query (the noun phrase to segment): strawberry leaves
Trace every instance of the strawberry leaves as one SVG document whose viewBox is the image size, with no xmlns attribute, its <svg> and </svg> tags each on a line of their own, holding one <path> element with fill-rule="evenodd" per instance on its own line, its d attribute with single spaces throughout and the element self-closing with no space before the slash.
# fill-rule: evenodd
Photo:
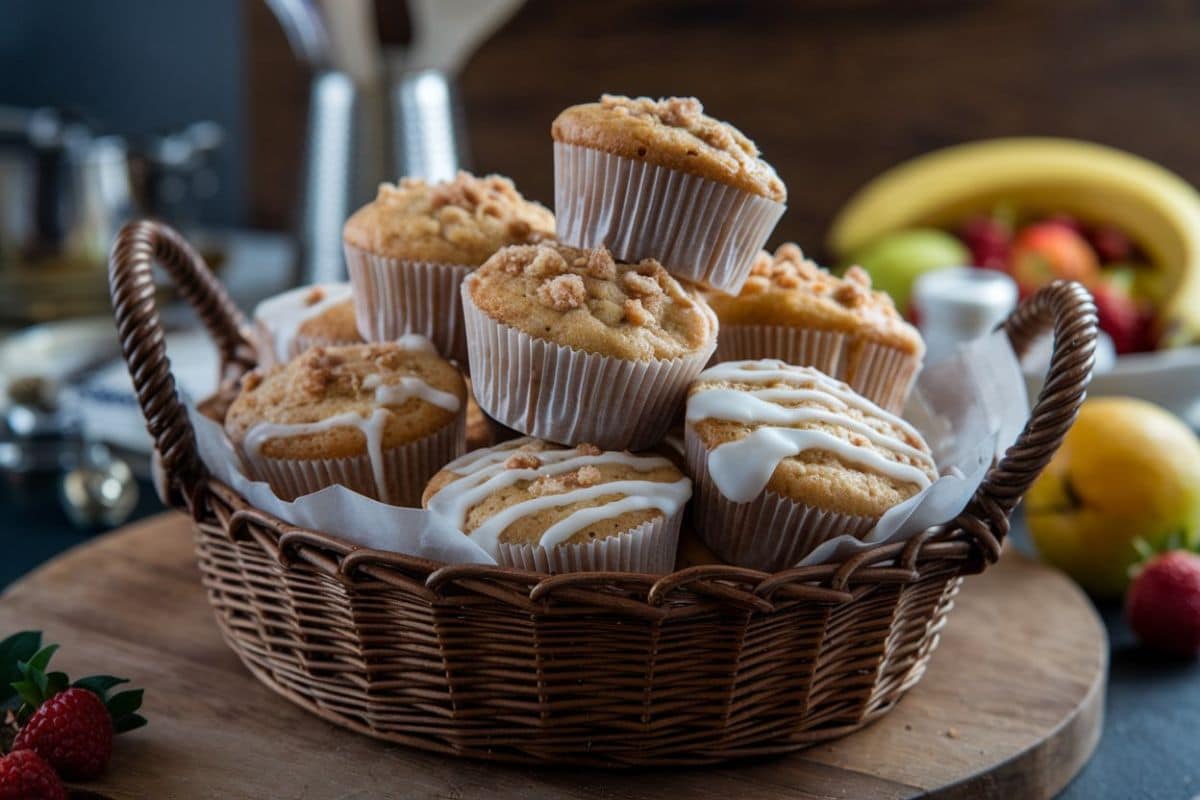
<svg viewBox="0 0 1200 800">
<path fill-rule="evenodd" d="M 22 680 L 19 664 L 30 661 L 41 648 L 42 635 L 40 631 L 23 631 L 12 635 L 0 642 L 0 706 L 7 704 L 17 695 L 17 690 L 12 687 L 13 683 Z"/>
<path fill-rule="evenodd" d="M 116 733 L 123 733 L 143 726 L 148 721 L 138 713 L 143 701 L 143 689 L 125 690 L 109 696 L 110 691 L 119 686 L 128 683 L 128 679 L 107 675 L 94 675 L 78 679 L 72 683 L 65 672 L 48 670 L 50 660 L 58 649 L 58 645 L 41 646 L 42 636 L 40 631 L 22 631 L 0 642 L 0 705 L 11 704 L 16 697 L 22 702 L 15 714 L 16 721 L 23 724 L 45 701 L 70 687 L 84 689 L 97 695 L 108 709 Z"/>
</svg>

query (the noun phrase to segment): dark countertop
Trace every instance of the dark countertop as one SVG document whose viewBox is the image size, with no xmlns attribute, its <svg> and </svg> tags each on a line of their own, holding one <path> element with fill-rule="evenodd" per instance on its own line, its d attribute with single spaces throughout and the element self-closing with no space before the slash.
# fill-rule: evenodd
<svg viewBox="0 0 1200 800">
<path fill-rule="evenodd" d="M 1099 610 L 1108 630 L 1112 648 L 1104 732 L 1095 756 L 1061 796 L 1065 800 L 1129 800 L 1133 798 L 1154 798 L 1158 800 L 1189 800 L 1200 793 L 1200 661 L 1167 661 L 1137 647 L 1121 613 L 1120 604 L 1103 604 Z M 18 480 L 5 475 L 0 494 L 0 588 L 7 585 L 42 562 L 97 535 L 99 531 L 84 532 L 72 527 L 59 506 L 55 482 L 46 479 Z M 135 519 L 163 510 L 148 484 L 142 483 Z M 1018 530 L 1017 545 L 1024 547 Z"/>
</svg>

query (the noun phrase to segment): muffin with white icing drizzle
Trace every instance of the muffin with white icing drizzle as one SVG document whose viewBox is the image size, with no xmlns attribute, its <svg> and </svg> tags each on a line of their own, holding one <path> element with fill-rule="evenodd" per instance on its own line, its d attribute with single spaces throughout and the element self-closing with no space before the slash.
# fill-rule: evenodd
<svg viewBox="0 0 1200 800">
<path fill-rule="evenodd" d="M 720 320 L 721 335 L 717 350 L 717 361 L 774 358 L 797 365 L 814 367 L 843 381 L 884 408 L 894 411 L 902 409 L 922 362 L 925 347 L 918 330 L 903 319 L 887 294 L 872 289 L 870 276 L 859 267 L 850 267 L 840 279 L 806 258 L 798 246 L 790 243 L 780 246 L 773 255 L 763 250 L 755 259 L 748 279 L 737 296 L 711 291 L 706 297 Z"/>
<path fill-rule="evenodd" d="M 251 478 L 266 481 L 280 498 L 288 500 L 340 484 L 361 494 L 394 505 L 417 506 L 428 477 L 465 450 L 466 386 L 460 374 L 450 363 L 438 356 L 428 341 L 415 335 L 396 342 L 310 349 L 288 364 L 248 374 L 226 416 L 225 429 Z"/>
<path fill-rule="evenodd" d="M 348 273 L 353 287 L 359 332 L 366 341 L 387 341 L 409 332 L 427 335 L 441 354 L 466 366 L 467 353 L 459 293 L 463 278 L 503 246 L 541 241 L 554 236 L 554 216 L 547 208 L 524 198 L 509 179 L 495 175 L 479 177 L 460 171 L 453 179 L 432 184 L 417 178 L 404 178 L 396 184 L 382 183 L 374 200 L 355 212 L 344 225 L 343 237 Z"/>
<path fill-rule="evenodd" d="M 768 572 L 792 567 L 820 543 L 839 535 L 865 536 L 887 510 L 920 492 L 938 478 L 937 465 L 918 430 L 820 371 L 773 360 L 723 362 L 703 372 L 689 390 L 685 434 L 688 468 L 697 483 L 695 520 L 699 535 L 722 560 Z"/>
<path fill-rule="evenodd" d="M 468 454 L 451 463 L 433 477 L 424 493 L 423 505 L 448 520 L 504 565 L 543 572 L 590 571 L 669 572 L 674 566 L 680 520 L 691 493 L 691 482 L 669 460 L 656 456 L 602 450 L 588 443 L 569 448 L 526 437 Z"/>
<path fill-rule="evenodd" d="M 522 433 L 568 445 L 586 441 L 607 449 L 645 450 L 661 440 L 681 408 L 688 384 L 703 368 L 716 345 L 717 320 L 697 291 L 682 285 L 656 261 L 648 259 L 635 264 L 617 262 L 605 248 L 588 250 L 552 243 L 502 248 L 464 282 L 462 291 L 473 385 L 478 404 L 495 420 Z"/>
<path fill-rule="evenodd" d="M 362 343 L 357 327 L 349 283 L 330 283 L 299 287 L 264 300 L 254 310 L 259 366 L 266 367 L 285 363 L 311 347 L 320 346 L 325 347 Z"/>
</svg>

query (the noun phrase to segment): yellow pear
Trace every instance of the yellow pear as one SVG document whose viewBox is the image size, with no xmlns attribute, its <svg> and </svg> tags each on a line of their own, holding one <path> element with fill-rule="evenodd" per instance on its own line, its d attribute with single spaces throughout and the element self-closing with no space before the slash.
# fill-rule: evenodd
<svg viewBox="0 0 1200 800">
<path fill-rule="evenodd" d="M 1181 546 L 1194 546 L 1200 538 L 1200 441 L 1186 424 L 1160 407 L 1134 398 L 1108 397 L 1087 400 L 1057 454 L 1026 495 L 1026 514 L 1031 534 L 1043 559 L 1063 569 L 1093 594 L 1104 596 L 1121 594 L 1128 582 L 1128 569 L 1140 557 L 1134 543 L 1140 538 L 1156 550 L 1176 536 Z"/>
</svg>

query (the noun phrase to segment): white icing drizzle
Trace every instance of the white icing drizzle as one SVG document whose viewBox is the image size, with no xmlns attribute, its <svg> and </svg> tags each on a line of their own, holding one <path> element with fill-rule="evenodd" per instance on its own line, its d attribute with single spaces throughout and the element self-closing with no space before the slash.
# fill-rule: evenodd
<svg viewBox="0 0 1200 800">
<path fill-rule="evenodd" d="M 880 448 L 915 461 L 936 472 L 936 464 L 928 453 L 843 413 L 851 408 L 861 411 L 866 417 L 882 420 L 912 436 L 920 438 L 910 424 L 863 398 L 846 385 L 812 368 L 792 366 L 776 360 L 725 362 L 706 370 L 697 379 L 756 384 L 786 383 L 757 390 L 710 388 L 693 394 L 686 405 L 689 424 L 712 418 L 759 426 L 743 439 L 718 445 L 708 454 L 707 466 L 714 483 L 724 496 L 735 503 L 749 502 L 762 493 L 782 459 L 810 450 L 829 451 L 842 460 L 898 482 L 916 484 L 921 490 L 931 483 L 925 469 L 887 457 L 870 448 L 859 446 L 819 429 L 789 427 L 806 422 L 832 423 L 857 433 Z M 778 402 L 806 402 L 818 403 L 825 408 L 782 406 Z"/>
<path fill-rule="evenodd" d="M 388 406 L 399 406 L 412 397 L 457 414 L 462 404 L 456 395 L 435 388 L 419 378 L 400 375 L 394 383 L 384 383 L 384 375 L 373 373 L 364 377 L 363 389 L 374 390 L 374 401 L 378 405 L 367 418 L 353 410 L 311 423 L 279 423 L 261 422 L 251 427 L 246 433 L 244 445 L 248 454 L 254 458 L 259 458 L 266 443 L 277 438 L 291 438 L 318 433 L 341 427 L 355 428 L 363 434 L 378 497 L 387 504 L 391 500 L 384 474 L 382 441 L 386 422 L 393 412 Z M 409 346 L 400 345 L 405 349 L 424 349 L 422 342 L 433 352 L 428 340 L 418 335 Z"/>
<path fill-rule="evenodd" d="M 414 352 L 422 352 L 435 355 L 439 355 L 435 347 L 429 339 L 421 334 L 410 333 L 405 334 L 394 340 L 394 343 L 402 350 Z"/>
<path fill-rule="evenodd" d="M 291 358 L 290 349 L 299 328 L 307 321 L 321 314 L 351 296 L 350 283 L 328 283 L 299 287 L 263 301 L 255 308 L 254 318 L 264 326 L 271 335 L 274 349 L 279 363 L 285 363 Z M 322 293 L 322 298 L 313 304 L 307 300 L 314 291 Z"/>
<path fill-rule="evenodd" d="M 673 466 L 669 460 L 655 456 L 638 456 L 625 452 L 602 452 L 596 455 L 583 454 L 577 448 L 530 451 L 541 463 L 537 468 L 508 468 L 504 465 L 517 449 L 535 440 L 525 437 L 493 448 L 468 454 L 447 465 L 446 469 L 460 476 L 440 489 L 429 501 L 429 508 L 464 530 L 470 509 L 496 492 L 520 482 L 568 473 L 585 466 L 620 464 L 644 471 Z M 539 546 L 552 547 L 564 542 L 593 523 L 636 510 L 655 509 L 668 516 L 677 512 L 691 496 L 691 481 L 685 477 L 673 482 L 630 479 L 611 481 L 530 498 L 503 509 L 467 534 L 489 553 L 497 554 L 500 535 L 520 518 L 545 510 L 613 495 L 619 498 L 600 505 L 577 510 L 547 528 L 539 540 Z"/>
<path fill-rule="evenodd" d="M 397 406 L 412 398 L 416 398 L 455 414 L 460 409 L 461 403 L 457 395 L 437 389 L 419 378 L 408 376 L 400 376 L 396 382 L 384 384 L 379 374 L 371 374 L 364 379 L 363 389 L 374 390 L 375 402 L 382 406 Z"/>
<path fill-rule="evenodd" d="M 382 440 L 385 425 L 392 412 L 385 408 L 376 408 L 369 418 L 354 412 L 346 412 L 316 422 L 286 424 L 265 422 L 254 425 L 246 434 L 244 446 L 252 457 L 259 458 L 263 447 L 267 442 L 277 438 L 289 438 L 318 433 L 341 427 L 357 428 L 365 438 L 377 494 L 384 503 L 391 502 L 386 481 L 384 477 Z"/>
</svg>

